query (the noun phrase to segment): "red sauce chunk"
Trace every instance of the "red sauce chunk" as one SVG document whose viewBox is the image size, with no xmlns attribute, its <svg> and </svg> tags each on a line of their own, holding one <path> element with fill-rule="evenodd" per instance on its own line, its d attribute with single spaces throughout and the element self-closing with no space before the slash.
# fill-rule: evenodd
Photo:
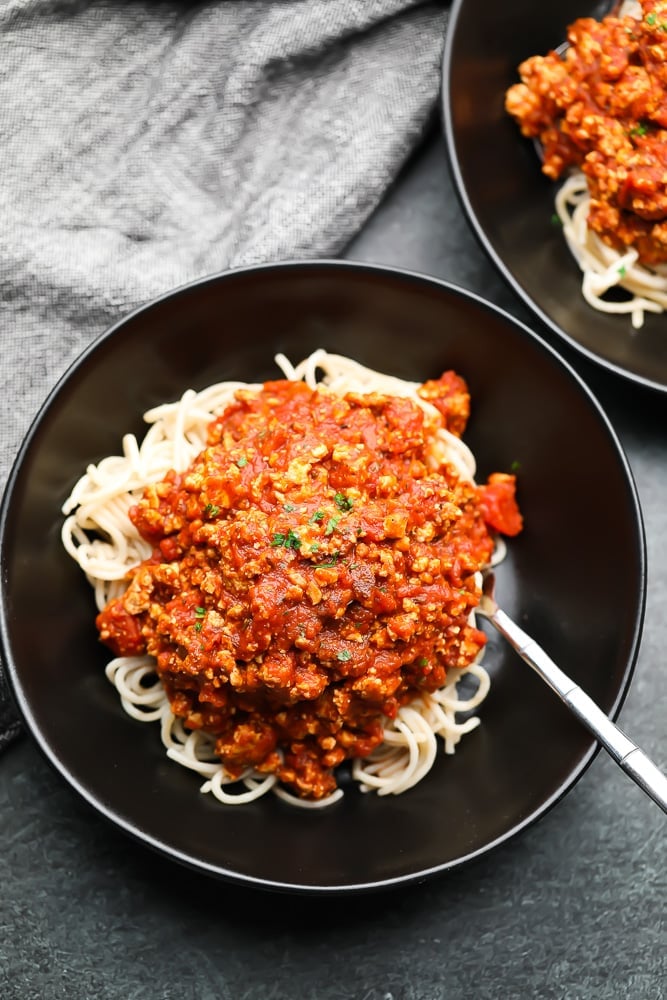
<svg viewBox="0 0 667 1000">
<path fill-rule="evenodd" d="M 152 654 L 174 712 L 189 727 L 214 734 L 217 752 L 228 774 L 238 776 L 248 768 L 272 774 L 298 796 L 319 799 L 336 789 L 335 768 L 348 758 L 367 756 L 383 739 L 383 721 L 419 693 L 441 687 L 450 667 L 467 667 L 485 644 L 485 635 L 467 621 L 480 596 L 473 574 L 488 563 L 494 547 L 493 530 L 515 534 L 521 529 L 512 476 L 491 477 L 486 487 L 462 481 L 452 467 L 434 462 L 433 441 L 437 425 L 462 434 L 470 410 L 465 382 L 450 372 L 419 390 L 440 412 L 432 419 L 412 400 L 377 394 L 339 396 L 290 381 L 267 382 L 260 391 L 238 390 L 235 401 L 209 428 L 209 444 L 184 474 L 173 473 L 149 488 L 131 512 L 132 522 L 153 547 L 153 556 L 132 571 L 126 592 L 103 609 L 97 620 L 100 637 L 117 655 Z"/>
</svg>

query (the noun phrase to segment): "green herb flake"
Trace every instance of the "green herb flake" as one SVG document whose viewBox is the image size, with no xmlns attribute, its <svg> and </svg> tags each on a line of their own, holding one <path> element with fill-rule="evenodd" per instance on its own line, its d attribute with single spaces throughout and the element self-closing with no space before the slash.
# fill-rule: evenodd
<svg viewBox="0 0 667 1000">
<path fill-rule="evenodd" d="M 205 616 L 206 614 L 206 610 L 205 608 L 201 606 L 197 606 L 196 608 L 195 606 L 195 615 L 200 618 Z"/>
<path fill-rule="evenodd" d="M 340 650 L 337 654 L 337 659 L 340 661 L 345 662 L 349 661 L 352 657 L 351 651 L 343 649 L 345 650 Z"/>
<path fill-rule="evenodd" d="M 627 275 L 627 270 L 625 266 L 621 265 L 617 269 L 619 277 L 623 278 Z"/>
<path fill-rule="evenodd" d="M 629 132 L 630 136 L 643 136 L 647 134 L 648 128 L 645 123 L 641 123 L 636 126 L 632 128 Z"/>
<path fill-rule="evenodd" d="M 200 619 L 194 624 L 194 628 L 196 632 L 200 632 L 202 629 L 203 623 Z"/>
<path fill-rule="evenodd" d="M 290 549 L 300 549 L 302 542 L 298 535 L 290 528 L 286 534 L 278 532 L 274 533 L 271 543 L 272 547 L 284 547 Z"/>
<path fill-rule="evenodd" d="M 515 473 L 519 471 L 521 467 L 521 462 L 517 460 L 513 460 L 510 466 L 510 472 Z"/>
<path fill-rule="evenodd" d="M 343 493 L 337 492 L 334 497 L 334 500 L 339 510 L 344 511 L 349 511 L 353 509 L 354 504 L 352 500 Z"/>
<path fill-rule="evenodd" d="M 287 502 L 283 505 L 283 509 L 287 512 L 292 512 L 296 509 L 296 505 L 295 505 L 291 503 Z"/>
<path fill-rule="evenodd" d="M 210 503 L 205 506 L 204 511 L 204 515 L 211 517 L 216 517 L 220 512 L 220 507 L 211 503 Z"/>
<path fill-rule="evenodd" d="M 418 659 L 417 664 L 421 667 L 425 668 L 424 667 L 428 666 L 428 659 L 423 656 Z"/>
<path fill-rule="evenodd" d="M 330 568 L 336 565 L 338 561 L 341 553 L 337 550 L 333 552 L 327 561 L 319 564 L 317 568 Z"/>
<path fill-rule="evenodd" d="M 340 519 L 339 517 L 331 517 L 328 521 L 324 532 L 326 536 L 330 535 L 335 531 L 337 526 Z"/>
<path fill-rule="evenodd" d="M 310 524 L 314 524 L 323 520 L 324 516 L 325 516 L 323 511 L 318 510 L 313 513 L 308 522 Z"/>
<path fill-rule="evenodd" d="M 297 534 L 291 529 L 290 529 L 287 536 L 287 541 L 290 547 L 296 549 L 300 548 L 301 544 L 301 540 Z"/>
<path fill-rule="evenodd" d="M 562 226 L 562 221 L 560 217 L 556 212 L 551 215 L 551 224 L 555 226 Z"/>
<path fill-rule="evenodd" d="M 645 18 L 647 24 L 651 26 L 655 25 L 657 20 L 657 16 L 654 12 L 650 12 L 652 13 L 647 14 Z"/>
<path fill-rule="evenodd" d="M 236 462 L 237 467 L 241 469 L 241 468 L 245 467 L 248 463 L 248 459 L 246 457 L 242 456 Z"/>
</svg>

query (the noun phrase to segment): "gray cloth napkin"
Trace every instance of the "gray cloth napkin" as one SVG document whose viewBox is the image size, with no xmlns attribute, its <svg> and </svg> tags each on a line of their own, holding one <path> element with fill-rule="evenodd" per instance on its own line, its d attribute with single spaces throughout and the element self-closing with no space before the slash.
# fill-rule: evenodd
<svg viewBox="0 0 667 1000">
<path fill-rule="evenodd" d="M 416 0 L 248 0 L 195 3 L 141 0 L 6 0 L 0 7 L 0 326 L 1 350 L 0 483 L 4 483 L 20 441 L 44 397 L 68 365 L 99 332 L 133 307 L 184 281 L 243 263 L 338 254 L 371 213 L 422 134 L 437 97 L 447 5 Z M 0 667 L 0 749 L 20 728 Z"/>
</svg>

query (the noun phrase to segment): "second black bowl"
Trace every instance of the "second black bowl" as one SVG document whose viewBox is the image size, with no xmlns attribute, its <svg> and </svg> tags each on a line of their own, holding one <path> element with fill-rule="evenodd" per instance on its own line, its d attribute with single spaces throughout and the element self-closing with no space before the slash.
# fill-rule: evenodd
<svg viewBox="0 0 667 1000">
<path fill-rule="evenodd" d="M 599 313 L 588 305 L 581 294 L 581 273 L 568 248 L 560 227 L 553 224 L 555 184 L 542 174 L 535 144 L 521 136 L 519 128 L 504 110 L 505 91 L 519 79 L 517 68 L 529 56 L 546 53 L 565 41 L 567 26 L 578 17 L 602 17 L 613 4 L 588 0 L 509 0 L 495 5 L 482 0 L 455 0 L 450 17 L 443 62 L 443 112 L 445 136 L 454 178 L 465 212 L 481 244 L 504 277 L 540 319 L 561 338 L 592 361 L 635 382 L 667 393 L 667 316 L 648 314 L 643 328 L 634 332 L 629 317 Z"/>
</svg>

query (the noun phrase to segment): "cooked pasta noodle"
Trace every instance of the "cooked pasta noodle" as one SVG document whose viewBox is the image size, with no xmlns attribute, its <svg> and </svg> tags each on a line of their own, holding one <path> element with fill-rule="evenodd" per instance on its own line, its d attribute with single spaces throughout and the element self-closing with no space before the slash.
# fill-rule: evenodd
<svg viewBox="0 0 667 1000">
<path fill-rule="evenodd" d="M 633 328 L 638 329 L 643 326 L 646 312 L 661 313 L 667 308 L 667 265 L 658 265 L 653 270 L 638 263 L 638 251 L 630 246 L 624 253 L 607 245 L 588 225 L 590 209 L 590 194 L 585 176 L 578 171 L 566 179 L 556 194 L 555 206 L 568 246 L 583 273 L 582 294 L 589 305 L 601 312 L 630 315 Z M 628 294 L 625 298 L 605 298 L 611 288 L 621 289 Z"/>
</svg>

